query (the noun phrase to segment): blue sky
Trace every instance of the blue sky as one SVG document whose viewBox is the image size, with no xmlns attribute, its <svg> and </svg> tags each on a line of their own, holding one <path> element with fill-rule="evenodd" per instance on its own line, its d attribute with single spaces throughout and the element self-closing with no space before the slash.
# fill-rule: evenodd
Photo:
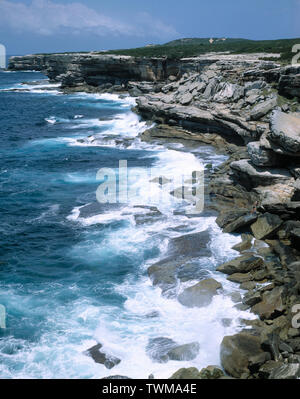
<svg viewBox="0 0 300 399">
<path fill-rule="evenodd" d="M 162 43 L 182 37 L 240 37 L 254 39 L 268 39 L 300 37 L 300 0 L 153 0 L 149 1 L 141 0 L 0 0 L 0 42 L 6 46 L 8 54 L 24 54 L 38 52 L 73 51 L 83 51 L 135 47 L 151 43 Z"/>
</svg>

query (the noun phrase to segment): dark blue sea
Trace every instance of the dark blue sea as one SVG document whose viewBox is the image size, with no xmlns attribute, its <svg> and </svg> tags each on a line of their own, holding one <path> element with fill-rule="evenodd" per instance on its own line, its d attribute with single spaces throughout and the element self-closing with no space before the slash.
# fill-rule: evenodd
<svg viewBox="0 0 300 399">
<path fill-rule="evenodd" d="M 220 364 L 219 349 L 223 337 L 236 331 L 240 326 L 240 318 L 250 316 L 236 309 L 230 295 L 237 287 L 215 272 L 215 266 L 237 255 L 230 247 L 239 242 L 238 237 L 223 234 L 215 222 L 215 216 L 208 214 L 188 217 L 181 211 L 184 204 L 170 197 L 168 184 L 162 199 L 160 186 L 149 178 L 156 177 L 155 171 L 166 177 L 184 175 L 188 179 L 192 172 L 210 164 L 216 166 L 226 159 L 209 147 L 194 148 L 187 152 L 182 143 L 161 145 L 142 142 L 137 136 L 149 126 L 130 110 L 135 103 L 133 98 L 108 94 L 62 94 L 58 84 L 49 84 L 45 76 L 36 72 L 0 72 L 0 304 L 6 308 L 6 329 L 0 329 L 0 378 L 99 378 L 114 374 L 146 379 L 151 372 L 155 377 L 167 378 L 181 367 L 205 367 L 210 364 Z M 147 268 L 164 256 L 170 237 L 205 230 L 209 231 L 212 256 L 199 259 L 199 269 L 203 270 L 203 276 L 217 277 L 224 287 L 224 294 L 216 296 L 207 308 L 185 308 L 173 296 L 162 297 L 160 288 L 153 287 L 147 275 Z M 102 180 L 96 177 L 99 170 L 111 170 L 119 183 L 119 160 L 126 160 L 129 174 L 128 184 L 136 194 L 125 203 L 100 204 L 95 194 Z M 149 338 L 168 337 L 181 344 L 199 341 L 200 351 L 196 359 L 188 362 L 157 363 L 148 356 L 146 349 Z M 100 342 L 105 352 L 120 359 L 120 364 L 110 371 L 86 355 L 85 350 Z M 178 282 L 177 293 L 198 280 Z M 160 212 L 153 218 L 150 206 L 158 208 Z"/>
</svg>

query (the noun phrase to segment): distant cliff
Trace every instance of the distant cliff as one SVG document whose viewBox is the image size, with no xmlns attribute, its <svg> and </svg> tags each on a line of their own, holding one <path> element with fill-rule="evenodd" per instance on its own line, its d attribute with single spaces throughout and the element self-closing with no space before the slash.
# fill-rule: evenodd
<svg viewBox="0 0 300 399">
<path fill-rule="evenodd" d="M 187 71 L 199 72 L 206 66 L 213 62 L 208 59 L 204 59 L 200 62 L 196 62 L 192 59 L 178 60 L 172 60 L 165 58 L 137 58 L 128 56 L 88 53 L 67 53 L 65 54 L 48 54 L 20 56 L 11 57 L 9 63 L 9 70 L 32 70 L 41 71 L 47 75 L 51 80 L 61 81 L 64 86 L 72 87 L 81 84 L 85 84 L 93 86 L 98 86 L 104 83 L 110 83 L 114 85 L 126 83 L 131 80 L 138 81 L 162 81 L 173 75 L 180 76 Z"/>
</svg>

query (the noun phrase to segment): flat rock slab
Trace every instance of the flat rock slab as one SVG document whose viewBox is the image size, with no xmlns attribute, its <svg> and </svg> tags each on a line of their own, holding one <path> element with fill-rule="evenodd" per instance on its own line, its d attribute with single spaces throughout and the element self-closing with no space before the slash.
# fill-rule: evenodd
<svg viewBox="0 0 300 399">
<path fill-rule="evenodd" d="M 229 281 L 242 284 L 243 283 L 251 281 L 255 280 L 254 279 L 251 273 L 236 273 L 231 275 L 226 279 Z"/>
<path fill-rule="evenodd" d="M 247 273 L 253 270 L 260 268 L 263 264 L 264 263 L 262 258 L 253 254 L 249 253 L 234 259 L 230 261 L 225 263 L 217 268 L 217 271 L 227 274 L 232 275 L 238 273 Z"/>
<path fill-rule="evenodd" d="M 282 183 L 286 183 L 292 180 L 292 177 L 288 170 L 284 169 L 276 168 L 270 168 L 266 169 L 252 164 L 250 161 L 251 160 L 244 159 L 232 162 L 230 166 L 233 172 L 245 187 L 251 188 L 261 186 L 269 186 L 275 184 Z"/>
<path fill-rule="evenodd" d="M 98 344 L 88 349 L 85 353 L 86 354 L 92 358 L 95 362 L 99 364 L 103 364 L 107 369 L 111 369 L 117 365 L 122 361 L 116 357 L 109 355 L 105 353 L 100 350 L 102 348 L 102 344 Z"/>
<path fill-rule="evenodd" d="M 198 342 L 193 342 L 193 343 L 181 345 L 178 346 L 169 350 L 167 354 L 170 360 L 179 361 L 190 361 L 196 358 L 199 352 L 200 348 L 200 346 Z"/>
<path fill-rule="evenodd" d="M 146 349 L 148 356 L 156 362 L 161 363 L 165 363 L 171 360 L 178 361 L 190 361 L 196 358 L 200 350 L 200 346 L 198 342 L 188 343 L 190 344 L 178 345 L 176 342 L 169 338 L 163 337 L 149 339 Z"/>
<path fill-rule="evenodd" d="M 175 287 L 177 283 L 176 275 L 179 269 L 188 259 L 184 260 L 181 258 L 178 259 L 178 257 L 173 256 L 164 259 L 154 264 L 148 268 L 148 274 L 152 281 L 153 285 L 159 286 L 164 292 Z"/>
<path fill-rule="evenodd" d="M 222 288 L 222 285 L 214 279 L 206 279 L 193 286 L 186 289 L 178 296 L 178 301 L 183 305 L 190 308 L 197 307 L 202 307 L 206 306 L 210 304 L 214 296 L 218 294 L 218 289 Z"/>
<path fill-rule="evenodd" d="M 206 256 L 210 256 L 211 252 L 207 247 L 210 240 L 210 234 L 209 230 L 205 230 L 205 231 L 197 233 L 183 235 L 175 238 L 171 238 L 168 248 L 169 255 L 188 256 L 190 257 L 202 255 Z"/>
</svg>

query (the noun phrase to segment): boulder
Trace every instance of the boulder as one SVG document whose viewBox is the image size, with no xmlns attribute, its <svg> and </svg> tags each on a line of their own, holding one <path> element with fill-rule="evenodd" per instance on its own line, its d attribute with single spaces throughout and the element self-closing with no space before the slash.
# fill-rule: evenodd
<svg viewBox="0 0 300 399">
<path fill-rule="evenodd" d="M 224 373 L 219 367 L 215 366 L 208 366 L 207 368 L 203 368 L 199 373 L 198 369 L 193 367 L 189 368 L 183 368 L 174 373 L 169 379 L 186 379 L 190 380 L 201 379 L 218 379 L 226 377 Z"/>
<path fill-rule="evenodd" d="M 224 372 L 218 367 L 216 366 L 209 366 L 207 367 L 202 369 L 199 374 L 199 378 L 202 379 L 217 379 L 221 378 L 225 376 Z"/>
<path fill-rule="evenodd" d="M 254 279 L 251 273 L 236 273 L 231 275 L 226 279 L 229 281 L 242 284 L 243 283 L 251 281 Z"/>
<path fill-rule="evenodd" d="M 248 213 L 248 210 L 246 209 L 235 209 L 231 210 L 225 210 L 221 211 L 219 215 L 216 220 L 216 222 L 218 225 L 218 226 L 222 228 L 234 222 L 241 217 Z"/>
<path fill-rule="evenodd" d="M 261 300 L 261 294 L 259 291 L 253 292 L 250 291 L 244 296 L 243 301 L 244 304 L 249 306 L 253 306 L 260 302 Z"/>
<path fill-rule="evenodd" d="M 88 349 L 85 353 L 87 355 L 91 357 L 96 363 L 103 364 L 107 369 L 111 369 L 117 365 L 122 361 L 116 357 L 107 354 L 99 350 L 102 348 L 102 344 L 98 344 Z"/>
<path fill-rule="evenodd" d="M 196 368 L 192 367 L 190 368 L 182 368 L 180 369 L 172 375 L 169 379 L 185 379 L 189 380 L 200 379 L 199 372 L 200 371 Z"/>
<path fill-rule="evenodd" d="M 267 206 L 275 204 L 280 204 L 284 208 L 286 203 L 290 202 L 294 192 L 293 183 L 293 179 L 285 181 L 287 183 L 280 183 L 274 184 L 267 186 L 263 186 L 257 187 L 253 190 L 260 199 L 263 207 L 262 209 L 258 208 L 259 211 L 274 213 L 270 210 L 267 210 Z"/>
<path fill-rule="evenodd" d="M 247 149 L 250 157 L 253 164 L 257 166 L 277 166 L 280 161 L 280 156 L 272 150 L 264 148 L 265 147 L 261 144 L 262 143 L 258 141 L 256 142 L 251 142 L 247 145 Z"/>
<path fill-rule="evenodd" d="M 146 351 L 149 357 L 154 361 L 160 363 L 165 363 L 169 361 L 169 357 L 168 354 L 169 350 L 170 350 L 177 346 L 176 342 L 169 338 L 162 337 L 159 337 L 155 338 L 149 339 L 149 341 L 146 348 Z"/>
<path fill-rule="evenodd" d="M 297 74 L 291 74 L 283 75 L 280 77 L 279 84 L 279 94 L 287 97 L 292 99 L 292 98 L 296 97 L 300 98 L 300 75 L 299 73 Z"/>
<path fill-rule="evenodd" d="M 175 347 L 170 350 L 169 350 L 167 354 L 170 360 L 181 361 L 190 361 L 196 358 L 199 352 L 200 348 L 200 346 L 198 342 L 193 342 L 195 343 L 186 344 L 178 346 Z"/>
<path fill-rule="evenodd" d="M 263 293 L 261 302 L 258 303 L 251 308 L 252 312 L 259 315 L 262 320 L 267 319 L 272 319 L 277 317 L 281 315 L 285 311 L 286 307 L 285 308 L 283 293 L 284 295 L 284 289 L 281 285 L 280 287 L 276 287 L 272 290 Z"/>
<path fill-rule="evenodd" d="M 220 83 L 218 92 L 214 97 L 214 101 L 219 102 L 237 101 L 243 97 L 244 97 L 245 91 L 244 87 L 240 86 L 239 85 L 226 82 L 222 82 L 224 83 Z"/>
<path fill-rule="evenodd" d="M 230 261 L 223 264 L 217 268 L 217 271 L 227 274 L 232 275 L 238 273 L 247 273 L 251 271 L 259 268 L 263 266 L 263 260 L 261 257 L 254 255 L 256 254 L 249 253 L 234 259 Z"/>
<path fill-rule="evenodd" d="M 179 100 L 180 104 L 184 105 L 188 105 L 192 100 L 193 99 L 193 95 L 189 93 L 185 93 L 184 95 L 179 98 Z"/>
<path fill-rule="evenodd" d="M 283 222 L 279 216 L 273 214 L 267 213 L 265 213 L 265 214 L 259 217 L 257 221 L 253 224 L 251 225 L 251 229 L 256 239 L 260 240 L 267 239 L 273 236 L 279 229 L 283 223 Z"/>
<path fill-rule="evenodd" d="M 170 360 L 179 361 L 190 361 L 196 358 L 200 350 L 200 346 L 198 342 L 188 343 L 190 344 L 179 345 L 171 339 L 162 337 L 157 337 L 159 338 L 150 339 L 146 348 L 147 354 L 155 361 L 159 363 L 165 363 Z"/>
<path fill-rule="evenodd" d="M 224 337 L 221 346 L 221 362 L 223 367 L 228 374 L 236 378 L 240 378 L 244 375 L 250 375 L 250 372 L 256 371 L 260 366 L 268 360 L 269 354 L 263 351 L 260 344 L 260 338 L 246 332 L 242 332 L 235 335 Z"/>
<path fill-rule="evenodd" d="M 208 270 L 203 268 L 199 267 L 199 259 L 196 258 L 183 264 L 182 265 L 178 270 L 177 273 L 177 277 L 181 282 L 185 282 L 193 280 L 197 280 L 200 281 L 211 276 Z"/>
<path fill-rule="evenodd" d="M 271 116 L 270 125 L 271 130 L 269 136 L 270 140 L 275 143 L 283 149 L 285 153 L 289 154 L 293 154 L 296 156 L 300 156 L 300 113 L 289 114 L 278 111 L 274 111 Z"/>
<path fill-rule="evenodd" d="M 261 100 L 264 100 L 264 96 L 263 98 L 260 94 L 251 94 L 251 92 L 249 92 L 250 94 L 248 95 L 247 93 L 246 103 L 250 105 L 253 105 L 257 103 Z M 254 89 L 253 91 L 255 91 Z"/>
<path fill-rule="evenodd" d="M 169 254 L 173 256 L 181 256 L 186 255 L 190 257 L 195 256 L 203 255 L 210 256 L 211 252 L 207 247 L 210 240 L 210 234 L 208 229 L 202 232 L 183 235 L 175 238 L 171 238 L 168 247 Z"/>
<path fill-rule="evenodd" d="M 240 289 L 245 290 L 252 290 L 256 288 L 257 284 L 257 283 L 253 281 L 248 281 L 250 282 L 245 282 L 240 285 Z"/>
<path fill-rule="evenodd" d="M 261 90 L 265 87 L 266 87 L 266 82 L 262 80 L 257 80 L 252 82 L 248 82 L 245 84 L 245 88 L 247 95 L 248 93 L 248 92 L 252 90 L 256 90 L 260 91 Z"/>
<path fill-rule="evenodd" d="M 169 257 L 158 262 L 154 264 L 148 268 L 148 274 L 153 284 L 158 286 L 165 292 L 173 288 L 177 285 L 176 273 L 179 268 L 185 261 L 180 260 L 173 257 Z"/>
<path fill-rule="evenodd" d="M 222 288 L 222 285 L 214 279 L 206 279 L 191 287 L 185 289 L 178 297 L 178 301 L 183 305 L 191 308 L 194 307 L 202 307 L 206 306 L 210 304 L 214 296 L 218 294 L 218 289 Z"/>
<path fill-rule="evenodd" d="M 242 297 L 240 293 L 241 292 L 234 291 L 236 292 L 233 292 L 229 295 L 231 299 L 234 303 L 241 303 L 242 301 Z"/>
<path fill-rule="evenodd" d="M 241 239 L 242 237 L 242 242 L 232 247 L 232 249 L 237 250 L 235 251 L 243 252 L 248 250 L 252 247 L 252 243 L 253 239 L 252 235 L 248 234 L 242 234 Z"/>
<path fill-rule="evenodd" d="M 257 220 L 258 216 L 256 213 L 250 213 L 248 210 L 248 213 L 242 216 L 230 223 L 224 228 L 224 232 L 227 233 L 237 232 L 244 228 L 248 226 Z"/>
<path fill-rule="evenodd" d="M 281 270 L 283 269 L 282 266 L 286 266 L 291 263 L 295 262 L 297 259 L 295 255 L 292 250 L 290 245 L 286 245 L 282 242 L 279 240 L 268 240 L 268 242 L 272 248 L 273 252 L 274 252 L 278 255 L 279 255 L 281 266 Z"/>
<path fill-rule="evenodd" d="M 274 109 L 277 105 L 277 97 L 275 97 L 268 100 L 258 104 L 250 111 L 250 116 L 251 120 L 255 120 L 255 121 L 260 119 L 266 115 Z"/>
<path fill-rule="evenodd" d="M 209 82 L 203 94 L 203 97 L 207 99 L 208 99 L 213 96 L 216 92 L 218 87 L 218 83 L 219 83 L 217 78 L 212 78 Z"/>
</svg>

